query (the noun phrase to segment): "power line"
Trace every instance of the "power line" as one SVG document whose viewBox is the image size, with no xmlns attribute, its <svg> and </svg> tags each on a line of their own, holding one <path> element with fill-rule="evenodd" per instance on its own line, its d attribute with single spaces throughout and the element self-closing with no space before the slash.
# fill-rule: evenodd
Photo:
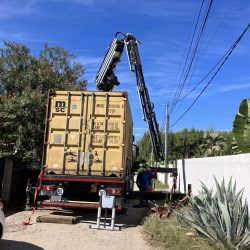
<svg viewBox="0 0 250 250">
<path fill-rule="evenodd" d="M 199 83 L 198 81 L 198 84 L 197 84 L 187 93 L 181 98 L 177 101 L 180 102 L 183 100 L 188 96 L 202 83 L 203 83 L 203 82 L 216 68 L 223 60 L 231 50 L 233 48 L 234 44 L 230 47 L 230 48 L 214 66 L 202 79 Z"/>
<path fill-rule="evenodd" d="M 229 14 L 232 8 L 236 1 L 237 0 L 233 0 L 233 1 L 229 7 L 222 20 L 217 27 L 216 31 L 213 34 L 210 39 L 207 43 L 205 50 L 205 52 L 211 43 L 216 33 L 218 32 L 222 25 L 225 21 L 226 18 Z M 179 100 L 178 102 L 181 102 L 188 94 L 189 96 L 189 93 L 193 92 L 193 91 L 196 87 L 191 89 L 191 90 L 192 91 L 188 90 L 189 84 L 190 86 L 191 81 L 194 71 L 194 69 L 193 69 L 188 83 L 186 88 L 186 92 L 184 96 L 180 99 Z M 194 67 L 195 69 L 198 60 L 197 59 L 196 57 L 196 61 Z M 204 80 L 203 78 L 202 82 Z"/>
<path fill-rule="evenodd" d="M 186 83 L 188 77 L 190 73 L 191 68 L 192 68 L 195 56 L 196 56 L 197 50 L 199 46 L 205 31 L 205 29 L 212 4 L 212 0 L 211 0 L 208 6 L 207 7 L 206 13 L 199 33 L 197 39 L 196 44 L 193 50 L 193 52 L 191 56 L 190 62 L 187 69 L 186 70 L 185 76 L 182 83 L 181 89 L 180 89 L 178 97 L 171 110 L 172 113 L 176 105 L 177 104 L 183 90 L 184 86 Z"/>
<path fill-rule="evenodd" d="M 207 43 L 204 49 L 204 50 L 208 50 L 206 49 L 210 46 L 208 45 L 211 45 L 213 40 L 215 36 L 224 24 L 230 13 L 237 0 L 232 0 L 232 2 L 230 6 L 229 6 L 227 10 L 224 14 L 221 20 L 217 26 L 216 30 L 213 33 Z"/>
<path fill-rule="evenodd" d="M 195 14 L 192 27 L 191 26 L 189 31 L 190 35 L 186 41 L 185 47 L 182 52 L 181 60 L 180 61 L 175 79 L 175 82 L 177 82 L 178 78 L 179 78 L 181 69 L 184 64 L 185 58 L 184 58 L 187 53 L 185 52 L 189 49 L 188 48 L 191 44 L 190 42 L 193 35 L 191 32 L 191 31 L 194 30 L 195 25 L 196 27 L 197 20 L 196 20 L 198 15 L 200 12 L 198 14 L 199 7 L 200 9 L 200 3 L 198 7 L 198 4 L 197 7 L 195 11 L 196 14 Z M 175 94 L 176 96 L 176 93 Z"/>
<path fill-rule="evenodd" d="M 214 70 L 223 60 L 227 55 L 227 54 L 231 53 L 230 51 L 237 45 L 238 39 L 237 39 L 235 43 L 231 46 L 221 58 L 208 73 L 204 76 L 200 82 L 196 85 L 186 94 L 180 99 L 179 98 L 179 102 L 181 102 L 183 100 L 195 90 Z M 239 37 L 240 39 L 242 38 L 240 37 Z M 246 29 L 248 29 L 247 27 Z"/>
<path fill-rule="evenodd" d="M 231 48 L 230 48 L 222 58 L 224 58 L 224 59 L 221 64 L 218 68 L 214 74 L 196 98 L 184 113 L 172 124 L 171 124 L 170 128 L 177 124 L 188 112 L 194 105 L 197 101 L 199 98 L 205 91 L 217 74 L 228 59 L 231 54 L 234 50 L 244 35 L 250 26 L 250 22 L 242 33 L 238 38 Z M 227 54 L 226 58 L 225 56 Z M 221 58 L 220 62 L 222 60 Z"/>
<path fill-rule="evenodd" d="M 202 9 L 204 2 L 204 0 L 203 0 L 200 7 L 198 15 L 196 20 L 194 29 L 190 43 L 184 64 L 180 78 L 177 88 L 177 89 L 174 96 L 172 104 L 178 99 L 178 92 L 180 91 L 182 79 L 184 74 L 185 70 L 189 57 L 192 47 L 196 32 L 197 28 L 199 22 Z"/>
<path fill-rule="evenodd" d="M 190 59 L 188 66 L 185 68 L 187 60 L 188 60 L 191 47 L 189 49 L 185 64 L 183 69 L 179 84 L 173 101 L 171 106 L 170 113 L 174 110 L 178 102 L 184 87 L 190 74 L 191 69 L 194 69 L 193 63 L 195 58 L 197 54 L 197 51 L 200 46 L 202 39 L 204 36 L 206 26 L 208 21 L 208 17 L 209 17 L 213 1 L 214 0 L 210 0 L 210 1 L 207 6 L 203 20 L 199 33 L 197 36 L 196 43 L 194 46 Z M 197 20 L 197 25 L 199 20 L 200 15 L 200 13 Z M 201 11 L 203 4 L 204 1 L 203 0 L 201 7 L 200 11 Z M 194 34 L 196 33 L 196 28 L 198 27 L 195 27 Z M 192 46 L 193 38 L 190 45 L 191 46 Z M 185 75 L 184 73 L 185 71 Z"/>
</svg>

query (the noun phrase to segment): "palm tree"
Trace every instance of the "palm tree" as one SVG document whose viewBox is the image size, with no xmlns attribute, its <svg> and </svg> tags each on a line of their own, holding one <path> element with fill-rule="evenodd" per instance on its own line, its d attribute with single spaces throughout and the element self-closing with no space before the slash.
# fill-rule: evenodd
<svg viewBox="0 0 250 250">
<path fill-rule="evenodd" d="M 208 157 L 215 156 L 219 156 L 224 154 L 226 147 L 226 141 L 218 132 L 212 131 L 208 131 L 210 132 L 205 133 L 203 138 L 203 142 L 200 146 L 201 151 L 203 155 L 204 156 Z"/>
</svg>

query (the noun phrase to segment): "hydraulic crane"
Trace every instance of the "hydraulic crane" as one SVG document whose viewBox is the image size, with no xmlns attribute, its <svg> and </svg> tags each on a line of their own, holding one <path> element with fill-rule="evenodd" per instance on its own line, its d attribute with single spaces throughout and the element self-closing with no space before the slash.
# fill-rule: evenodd
<svg viewBox="0 0 250 250">
<path fill-rule="evenodd" d="M 162 192 L 144 192 L 133 191 L 133 187 L 134 175 L 136 164 L 132 165 L 132 151 L 124 147 L 119 147 L 119 140 L 115 140 L 111 147 L 107 147 L 107 139 L 110 134 L 106 132 L 108 124 L 105 118 L 105 124 L 100 127 L 93 129 L 93 123 L 100 123 L 98 118 L 94 114 L 104 115 L 108 119 L 113 116 L 108 116 L 108 93 L 99 93 L 88 91 L 57 91 L 51 90 L 49 93 L 45 137 L 43 161 L 42 168 L 38 180 L 36 188 L 31 188 L 29 182 L 27 188 L 27 205 L 29 205 L 29 195 L 33 190 L 35 195 L 34 199 L 36 204 L 46 206 L 73 208 L 95 208 L 99 207 L 100 192 L 105 193 L 111 196 L 116 196 L 115 201 L 112 206 L 112 209 L 125 207 L 123 201 L 130 199 L 151 199 L 153 200 L 166 198 L 166 193 Z M 144 79 L 138 48 L 138 42 L 132 34 L 125 34 L 118 32 L 112 42 L 106 54 L 96 77 L 96 83 L 98 90 L 108 92 L 112 91 L 115 86 L 120 84 L 115 74 L 115 69 L 121 58 L 125 46 L 131 71 L 135 72 L 138 92 L 144 120 L 147 121 L 149 129 L 155 161 L 161 162 L 164 158 L 163 149 L 153 103 L 151 103 L 148 91 Z M 121 126 L 122 131 L 118 134 L 117 139 L 122 134 L 129 134 L 128 142 L 132 147 L 132 134 L 129 133 L 132 127 L 131 114 L 127 112 L 128 121 L 131 121 L 129 126 Z M 172 173 L 176 180 L 177 172 L 177 168 L 169 168 L 153 167 L 152 170 L 163 173 Z M 109 154 L 105 151 L 115 145 L 113 152 L 117 152 L 123 156 L 121 162 L 119 157 L 117 162 L 113 153 Z M 120 100 L 124 104 L 124 93 L 118 93 L 110 95 L 114 99 Z M 95 105 L 97 100 L 102 100 L 103 106 L 106 105 L 106 110 Z M 68 125 L 76 124 L 79 120 L 78 134 L 75 126 Z M 118 122 L 123 122 L 123 116 L 119 116 Z M 73 135 L 74 139 L 68 140 L 68 135 Z M 91 100 L 92 105 L 92 109 L 87 108 Z M 62 131 L 62 124 L 65 124 L 64 135 Z M 125 111 L 125 105 L 119 109 Z M 108 159 L 111 159 L 112 164 L 108 164 Z M 107 97 L 104 102 L 103 96 Z M 55 151 L 60 153 L 55 155 Z M 103 130 L 104 134 L 99 133 Z M 120 34 L 123 36 L 118 38 Z M 92 99 L 88 98 L 92 95 Z M 38 198 L 36 201 L 36 194 Z"/>
<path fill-rule="evenodd" d="M 96 84 L 98 90 L 105 91 L 112 91 L 114 87 L 119 85 L 118 79 L 115 75 L 115 70 L 117 65 L 120 61 L 123 51 L 125 45 L 127 53 L 130 69 L 130 71 L 135 72 L 136 75 L 137 89 L 142 110 L 143 116 L 144 121 L 147 121 L 148 126 L 150 134 L 154 156 L 156 161 L 160 161 L 164 160 L 163 148 L 161 140 L 160 135 L 159 129 L 154 110 L 154 106 L 150 99 L 148 91 L 144 79 L 141 62 L 139 54 L 138 45 L 140 43 L 133 35 L 129 33 L 125 34 L 120 32 L 117 32 L 105 56 L 98 72 L 95 80 Z M 118 38 L 118 35 L 122 35 L 122 38 Z"/>
</svg>

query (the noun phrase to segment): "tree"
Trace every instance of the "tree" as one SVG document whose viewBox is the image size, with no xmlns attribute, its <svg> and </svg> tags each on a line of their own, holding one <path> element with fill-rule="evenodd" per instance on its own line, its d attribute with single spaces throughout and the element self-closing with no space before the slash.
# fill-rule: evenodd
<svg viewBox="0 0 250 250">
<path fill-rule="evenodd" d="M 182 130 L 174 133 L 170 133 L 170 140 L 171 144 L 169 146 L 170 155 L 169 159 L 173 160 L 177 159 L 188 158 L 198 157 L 202 156 L 200 151 L 199 146 L 202 142 L 202 140 L 204 132 L 202 130 L 190 129 L 192 130 L 184 129 Z M 172 135 L 172 140 L 171 138 Z"/>
<path fill-rule="evenodd" d="M 204 141 L 200 146 L 201 151 L 202 149 L 203 155 L 203 156 L 208 157 L 215 156 L 219 156 L 224 154 L 226 146 L 226 141 L 218 132 L 211 130 L 204 134 Z"/>
<path fill-rule="evenodd" d="M 86 80 L 82 79 L 84 73 L 84 69 L 82 65 L 75 61 L 75 56 L 64 49 L 59 47 L 50 47 L 46 43 L 37 58 L 31 54 L 29 48 L 22 44 L 11 42 L 4 42 L 5 47 L 0 50 L 0 156 L 12 156 L 18 162 L 33 164 L 40 164 L 42 151 L 44 125 L 45 119 L 47 91 L 50 89 L 65 90 L 84 90 L 86 87 Z"/>
<path fill-rule="evenodd" d="M 194 158 L 211 156 L 222 155 L 229 155 L 233 153 L 232 148 L 232 132 L 225 131 L 205 130 L 201 130 L 193 129 L 189 130 L 184 128 L 183 130 L 175 132 L 170 132 L 168 138 L 169 142 L 168 147 L 169 160 L 173 160 L 186 158 Z M 150 137 L 147 131 L 143 136 L 137 143 L 139 147 L 139 153 L 140 151 L 139 159 L 150 163 L 151 149 L 151 144 Z M 164 142 L 164 135 L 165 134 L 161 133 L 162 142 Z"/>
<path fill-rule="evenodd" d="M 139 148 L 139 152 L 138 161 L 143 161 L 147 162 L 151 160 L 150 159 L 152 151 L 151 141 L 149 132 L 145 132 L 143 136 L 137 143 L 137 144 Z"/>
</svg>

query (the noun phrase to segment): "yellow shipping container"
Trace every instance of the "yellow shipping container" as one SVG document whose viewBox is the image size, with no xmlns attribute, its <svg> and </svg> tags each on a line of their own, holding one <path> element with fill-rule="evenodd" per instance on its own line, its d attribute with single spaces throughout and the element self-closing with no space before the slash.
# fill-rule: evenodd
<svg viewBox="0 0 250 250">
<path fill-rule="evenodd" d="M 49 91 L 43 158 L 43 167 L 46 174 L 54 173 L 55 174 L 77 175 L 126 177 L 130 172 L 132 165 L 133 124 L 129 105 L 127 92 L 105 92 L 83 91 Z"/>
</svg>

